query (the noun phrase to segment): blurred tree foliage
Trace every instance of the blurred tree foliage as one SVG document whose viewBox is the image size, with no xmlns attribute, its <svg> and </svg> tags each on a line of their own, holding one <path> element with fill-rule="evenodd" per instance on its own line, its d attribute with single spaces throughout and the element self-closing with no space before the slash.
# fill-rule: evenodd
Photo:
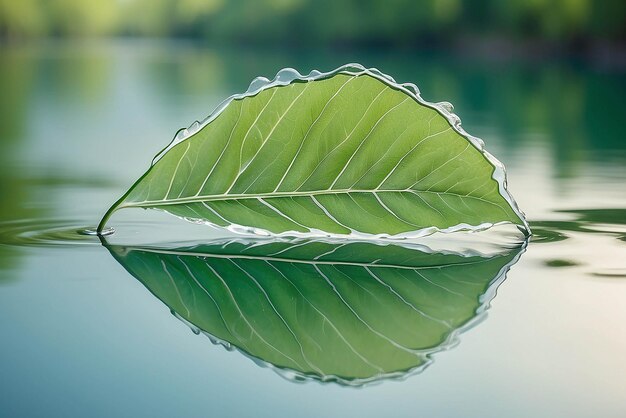
<svg viewBox="0 0 626 418">
<path fill-rule="evenodd" d="M 266 43 L 327 43 L 404 45 L 427 41 L 441 41 L 466 35 L 517 38 L 563 42 L 591 40 L 626 40 L 626 0 L 399 0 L 88 0 L 0 0 L 0 37 L 9 38 L 46 36 L 71 37 L 113 35 L 189 37 L 226 42 Z"/>
</svg>

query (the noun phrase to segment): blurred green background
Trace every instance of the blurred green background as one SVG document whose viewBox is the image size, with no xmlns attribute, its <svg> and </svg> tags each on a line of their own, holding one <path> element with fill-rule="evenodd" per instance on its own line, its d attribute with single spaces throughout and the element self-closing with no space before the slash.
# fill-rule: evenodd
<svg viewBox="0 0 626 418">
<path fill-rule="evenodd" d="M 623 257 L 626 198 L 626 145 L 623 132 L 626 103 L 626 0 L 424 0 L 176 0 L 0 0 L 0 306 L 1 416 L 143 416 L 248 416 L 382 416 L 392 407 L 396 415 L 456 416 L 618 416 L 623 409 L 624 346 L 615 331 L 623 324 Z M 98 246 L 78 245 L 76 230 L 96 225 L 103 213 L 146 169 L 154 155 L 170 142 L 176 131 L 206 117 L 225 97 L 244 91 L 255 76 L 273 77 L 280 68 L 329 71 L 349 61 L 380 69 L 400 82 L 415 82 L 426 101 L 451 101 L 467 132 L 484 139 L 488 150 L 505 164 L 512 193 L 531 221 L 539 240 L 571 238 L 541 247 L 532 244 L 498 296 L 497 314 L 463 338 L 463 345 L 442 357 L 427 373 L 401 383 L 350 391 L 320 385 L 294 386 L 234 354 L 213 350 L 169 318 L 169 313 Z M 160 226 L 180 227 L 179 220 L 153 211 L 130 212 L 113 221 L 119 236 L 167 241 Z"/>
<path fill-rule="evenodd" d="M 569 49 L 581 49 L 600 42 L 621 43 L 626 37 L 626 0 L 420 0 L 229 0 L 0 0 L 0 37 L 6 38 L 99 36 L 106 35 L 161 37 L 190 37 L 216 42 L 231 42 L 257 44 L 276 43 L 298 45 L 324 44 L 398 46 L 424 47 L 476 38 L 519 39 L 565 46 Z"/>
</svg>

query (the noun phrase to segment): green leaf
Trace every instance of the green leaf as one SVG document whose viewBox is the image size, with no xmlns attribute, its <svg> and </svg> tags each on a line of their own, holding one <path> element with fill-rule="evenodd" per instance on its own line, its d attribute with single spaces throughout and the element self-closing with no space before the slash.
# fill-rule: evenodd
<svg viewBox="0 0 626 418">
<path fill-rule="evenodd" d="M 158 156 L 152 166 L 106 214 L 98 227 L 101 231 L 111 214 L 121 208 L 157 208 L 183 218 L 237 230 L 292 235 L 336 235 L 414 237 L 438 231 L 479 230 L 500 223 L 514 223 L 528 233 L 527 223 L 507 190 L 503 165 L 483 149 L 481 141 L 464 132 L 457 117 L 449 112 L 450 105 L 424 102 L 414 85 L 397 83 L 387 75 L 355 65 L 348 65 L 329 73 L 313 72 L 305 77 L 292 70 L 282 70 L 273 81 L 257 78 L 246 93 L 229 98 L 205 121 L 179 133 L 172 144 Z"/>
<path fill-rule="evenodd" d="M 337 243 L 325 241 L 269 241 L 256 239 L 245 241 L 230 241 L 180 248 L 106 246 L 116 259 L 179 317 L 196 329 L 209 335 L 213 341 L 232 347 L 288 376 L 357 385 L 384 378 L 397 377 L 421 370 L 429 364 L 431 354 L 454 345 L 458 333 L 472 325 L 485 310 L 511 265 L 516 262 L 525 246 L 491 256 L 430 253 L 422 247 L 408 247 L 361 242 Z"/>
</svg>

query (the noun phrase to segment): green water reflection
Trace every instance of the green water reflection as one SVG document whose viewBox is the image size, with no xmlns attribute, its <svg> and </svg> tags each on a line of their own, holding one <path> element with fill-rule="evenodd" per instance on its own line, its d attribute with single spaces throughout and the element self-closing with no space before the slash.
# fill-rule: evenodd
<svg viewBox="0 0 626 418">
<path fill-rule="evenodd" d="M 573 232 L 608 235 L 615 236 L 622 241 L 626 240 L 626 234 L 623 228 L 618 228 L 626 224 L 626 209 L 573 209 L 571 210 L 560 210 L 559 213 L 565 214 L 576 218 L 572 220 L 554 221 L 532 221 L 531 225 L 534 234 L 533 241 L 538 242 L 552 242 L 566 240 L 568 232 Z"/>
<path fill-rule="evenodd" d="M 190 99 L 205 97 L 204 106 L 186 117 L 189 121 L 206 116 L 216 93 L 223 96 L 243 90 L 255 75 L 273 76 L 281 67 L 292 66 L 304 72 L 313 69 L 328 70 L 349 61 L 357 61 L 369 66 L 377 66 L 401 81 L 416 81 L 428 100 L 451 100 L 465 120 L 469 117 L 472 124 L 484 124 L 498 131 L 510 151 L 522 149 L 530 139 L 545 141 L 552 149 L 559 175 L 576 175 L 576 161 L 593 156 L 613 160 L 623 158 L 626 145 L 619 133 L 621 113 L 626 104 L 623 93 L 626 83 L 621 71 L 563 62 L 505 61 L 482 61 L 438 54 L 422 55 L 399 52 L 385 54 L 358 50 L 339 53 L 324 51 L 287 52 L 204 48 L 182 43 L 149 44 L 137 41 L 128 45 L 118 43 L 54 44 L 25 47 L 5 46 L 0 49 L 0 87 L 3 92 L 0 102 L 3 122 L 0 128 L 4 147 L 25 138 L 34 106 L 44 103 L 76 109 L 87 104 L 95 109 L 105 105 L 120 78 L 133 77 L 130 95 L 145 95 L 147 99 L 168 101 L 157 106 L 172 109 Z M 170 136 L 178 128 L 172 126 Z"/>
<path fill-rule="evenodd" d="M 129 247 L 105 244 L 111 253 L 123 266 L 176 314 L 192 325 L 228 347 L 235 347 L 247 355 L 270 366 L 291 379 L 314 379 L 354 386 L 387 378 L 401 378 L 428 365 L 432 354 L 447 348 L 456 342 L 456 335 L 483 314 L 508 270 L 518 259 L 525 246 L 490 256 L 467 256 L 451 253 L 432 253 L 418 247 L 323 241 L 271 241 L 258 239 L 220 242 L 179 248 Z"/>
</svg>

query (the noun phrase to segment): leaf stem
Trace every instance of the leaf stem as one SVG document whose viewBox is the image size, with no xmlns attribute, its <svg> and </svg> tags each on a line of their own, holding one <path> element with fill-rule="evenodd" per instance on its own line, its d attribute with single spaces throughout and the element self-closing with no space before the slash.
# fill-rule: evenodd
<svg viewBox="0 0 626 418">
<path fill-rule="evenodd" d="M 115 204 L 109 208 L 103 217 L 98 225 L 96 232 L 97 232 L 98 236 L 102 236 L 101 233 L 106 225 L 107 222 L 110 217 L 117 208 L 117 201 L 116 204 Z"/>
</svg>

